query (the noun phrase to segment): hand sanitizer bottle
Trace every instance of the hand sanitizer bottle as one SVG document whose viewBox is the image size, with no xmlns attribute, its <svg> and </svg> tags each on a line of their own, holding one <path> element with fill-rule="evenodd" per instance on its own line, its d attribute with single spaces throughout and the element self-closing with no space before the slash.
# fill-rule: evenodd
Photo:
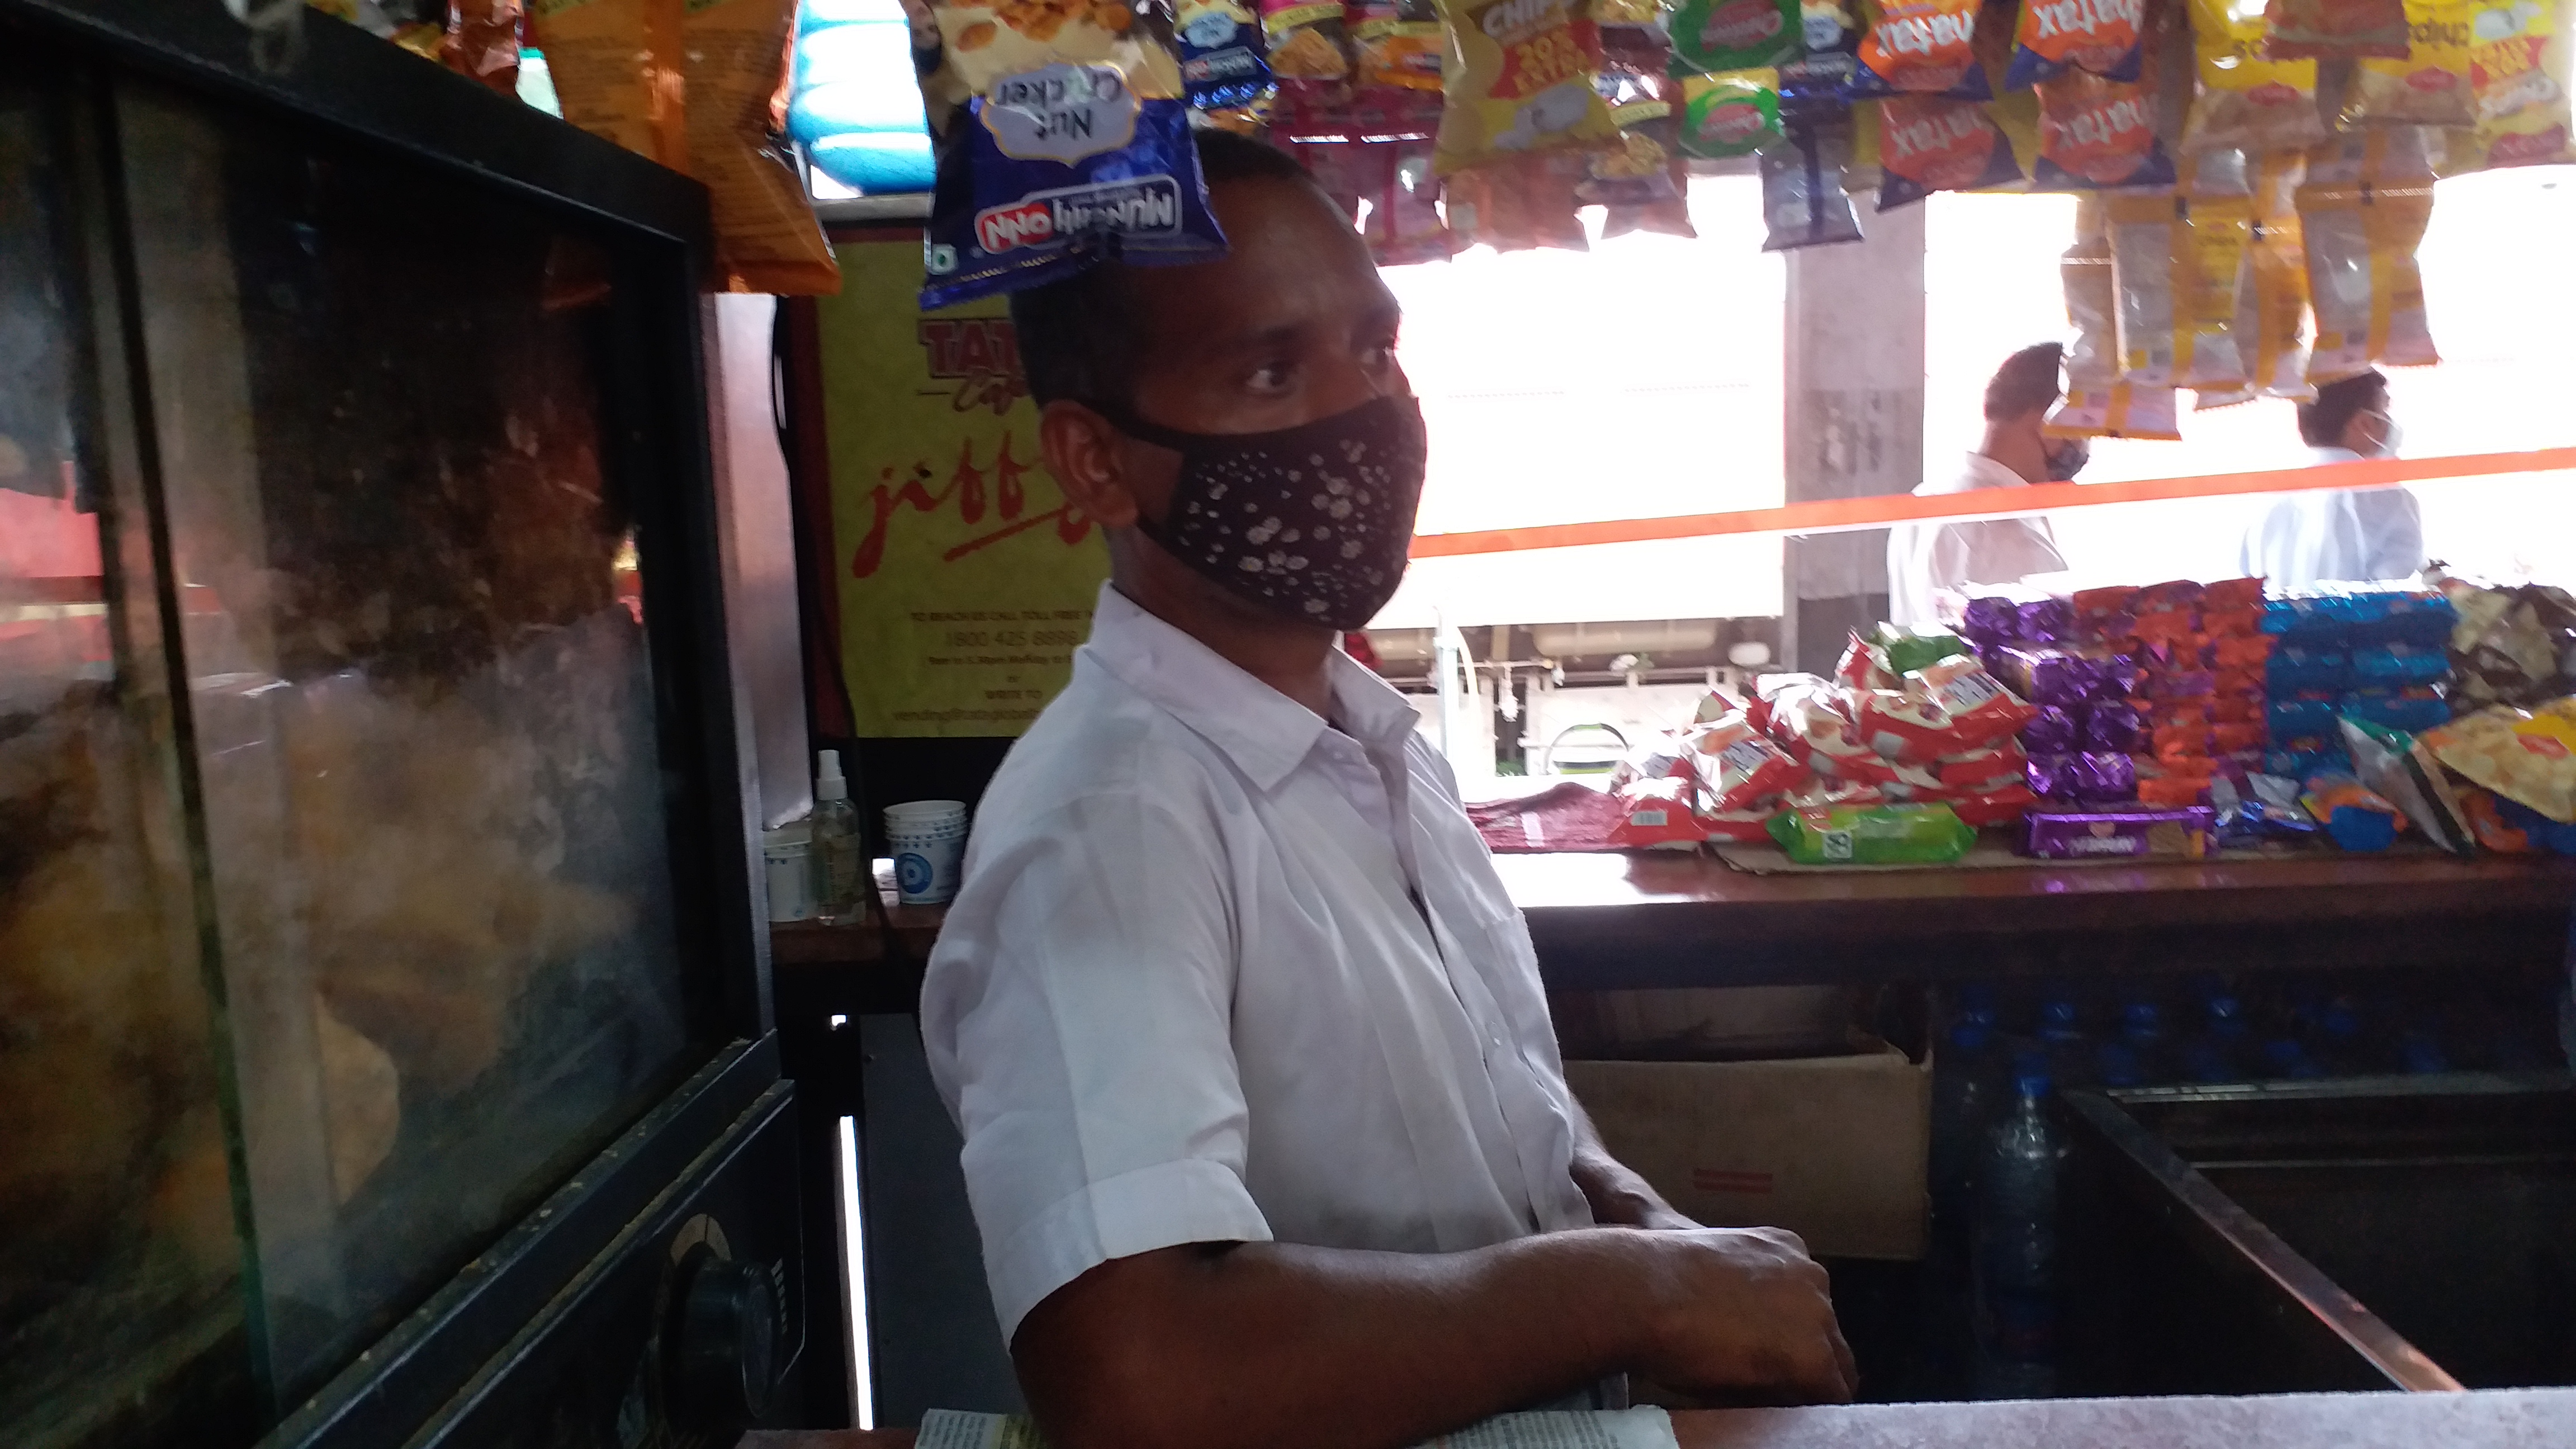
<svg viewBox="0 0 2576 1449">
<path fill-rule="evenodd" d="M 812 853 L 817 918 L 827 922 L 855 921 L 863 917 L 863 892 L 870 884 L 857 812 L 849 800 L 847 783 L 842 773 L 838 751 L 819 751 L 812 827 Z"/>
</svg>

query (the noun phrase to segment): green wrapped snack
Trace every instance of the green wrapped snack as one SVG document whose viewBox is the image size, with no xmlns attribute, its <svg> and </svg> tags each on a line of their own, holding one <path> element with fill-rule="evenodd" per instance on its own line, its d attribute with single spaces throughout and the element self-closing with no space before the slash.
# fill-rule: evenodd
<svg viewBox="0 0 2576 1449">
<path fill-rule="evenodd" d="M 1683 115 L 1679 143 L 1685 155 L 1718 159 L 1752 155 L 1782 139 L 1777 70 L 1768 67 L 1692 76 L 1682 79 Z"/>
<path fill-rule="evenodd" d="M 1975 842 L 1976 832 L 1944 804 L 1907 804 L 1870 807 L 1828 806 L 1783 811 L 1768 822 L 1768 830 L 1792 861 L 1802 864 L 1946 864 L 1961 858 Z"/>
<path fill-rule="evenodd" d="M 1887 651 L 1890 670 L 1901 677 L 1946 658 L 1969 653 L 1967 647 L 1958 637 L 1944 629 L 1908 626 L 1882 622 L 1876 630 L 1874 641 Z"/>
</svg>

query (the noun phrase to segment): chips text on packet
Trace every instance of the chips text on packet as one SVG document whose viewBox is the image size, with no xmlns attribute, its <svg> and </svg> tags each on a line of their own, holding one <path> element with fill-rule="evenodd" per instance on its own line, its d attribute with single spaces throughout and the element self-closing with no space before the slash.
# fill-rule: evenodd
<svg viewBox="0 0 2576 1449">
<path fill-rule="evenodd" d="M 1666 6 L 1665 29 L 1672 42 L 1671 71 L 1677 77 L 1776 66 L 1799 57 L 1802 50 L 1802 20 L 1798 0 L 1679 0 Z"/>
<path fill-rule="evenodd" d="M 1989 80 L 1975 53 L 1974 44 L 1982 0 L 1879 0 L 1858 51 L 1859 63 L 1848 88 L 1854 98 L 1915 94 L 1944 95 L 1963 100 L 1987 100 L 1992 94 Z"/>
<path fill-rule="evenodd" d="M 2010 143 L 1980 102 L 1949 99 L 1938 95 L 1898 95 L 1880 102 L 1880 159 L 1883 176 L 1877 207 L 1882 211 L 1917 201 L 1936 191 L 1962 191 L 2009 183 L 2022 177 Z"/>
<path fill-rule="evenodd" d="M 2145 0 L 2023 0 L 2016 30 L 2014 51 L 2004 82 L 2005 89 L 2021 89 L 2075 69 L 2118 81 L 2138 81 L 2145 34 Z"/>
<path fill-rule="evenodd" d="M 1066 277 L 1110 255 L 1142 265 L 1202 261 L 1223 255 L 1226 243 L 1207 205 L 1173 42 L 1159 15 L 1138 13 L 1116 0 L 949 2 L 933 8 L 942 41 L 939 65 L 921 80 L 938 152 L 938 176 L 928 229 L 921 306 L 932 309 Z"/>
<path fill-rule="evenodd" d="M 1617 128 L 1593 86 L 1594 75 L 1602 62 L 1598 31 L 1579 0 L 1441 0 L 1448 45 L 1444 74 L 1444 104 L 1439 129 L 1435 166 L 1444 176 L 1506 156 L 1568 146 L 1590 146 L 1617 139 Z"/>
<path fill-rule="evenodd" d="M 1265 55 L 1260 18 L 1248 0 L 1177 0 L 1173 28 L 1179 48 L 1182 79 L 1187 100 L 1194 107 L 1214 109 L 1244 106 L 1269 90 L 1273 78 Z"/>
<path fill-rule="evenodd" d="M 2260 12 L 2238 0 L 2189 0 L 2190 26 L 2196 59 L 2196 92 L 2181 142 L 2186 151 L 2234 147 L 2253 153 L 2300 149 L 2325 142 L 2328 134 L 2316 102 L 2317 66 L 2313 60 L 2272 60 L 2265 57 L 2265 22 Z"/>
<path fill-rule="evenodd" d="M 2069 70 L 2038 84 L 2039 153 L 2032 176 L 2034 189 L 2049 190 L 2171 185 L 2175 170 L 2156 137 L 2157 107 L 2151 82 L 2120 82 L 2083 70 Z"/>
<path fill-rule="evenodd" d="M 2567 15 L 2547 0 L 2472 0 L 2470 66 L 2475 122 L 2472 129 L 2452 135 L 2444 173 L 2576 160 L 2570 137 L 2570 88 L 2576 86 L 2576 57 L 2572 57 Z"/>
<path fill-rule="evenodd" d="M 2470 72 L 2472 0 L 2406 0 L 2405 9 L 2411 44 L 2406 56 L 2359 60 L 2343 95 L 2341 125 L 2395 124 L 2469 127 L 2476 121 Z"/>
<path fill-rule="evenodd" d="M 1782 139 L 1777 71 L 1767 68 L 1685 78 L 1679 83 L 1684 103 L 1679 143 L 1684 154 L 1715 159 L 1751 155 Z"/>
</svg>

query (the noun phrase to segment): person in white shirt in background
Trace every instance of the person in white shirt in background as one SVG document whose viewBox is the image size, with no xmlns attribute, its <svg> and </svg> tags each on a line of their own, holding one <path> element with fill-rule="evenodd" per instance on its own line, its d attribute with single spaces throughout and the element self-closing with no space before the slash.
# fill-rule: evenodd
<svg viewBox="0 0 2576 1449">
<path fill-rule="evenodd" d="M 2021 582 L 2026 577 L 2063 571 L 2067 567 L 2046 517 L 2031 516 L 1977 521 L 1907 523 L 1891 528 L 1888 546 L 1891 619 L 1902 624 L 1936 622 L 1936 591 Z M 2041 481 L 2071 481 L 2089 458 L 2089 446 L 2081 439 L 2048 439 L 2041 430 L 2046 415 L 2062 396 L 2060 343 L 2035 344 L 2010 355 L 1990 380 L 1984 397 L 1985 438 L 1955 476 L 1927 479 L 1913 491 L 1918 498 L 2024 486 Z"/>
<path fill-rule="evenodd" d="M 2298 590 L 2329 581 L 2366 581 L 2406 578 L 2426 564 L 2419 500 L 2401 484 L 2381 488 L 2307 492 L 2284 497 L 2272 504 L 2248 532 L 2241 561 L 2245 574 L 2262 576 L 2273 589 Z M 2374 370 L 2319 387 L 2316 399 L 2298 406 L 2298 424 L 2309 466 L 2396 455 L 2401 433 L 2391 414 L 2385 376 Z"/>
<path fill-rule="evenodd" d="M 1106 530 L 1112 570 L 1069 684 L 1016 744 L 981 802 L 957 895 L 927 969 L 920 1020 L 934 1080 L 964 1136 L 962 1163 L 998 1317 L 1037 1422 L 1056 1449 L 1396 1449 L 1633 1369 L 1682 1392 L 1776 1401 L 1848 1400 L 1856 1374 L 1819 1265 L 1784 1231 L 1704 1229 L 1609 1154 L 1567 1088 L 1529 933 L 1404 697 L 1333 644 L 1376 614 L 1403 574 L 1425 462 L 1424 426 L 1395 351 L 1399 310 L 1346 217 L 1286 154 L 1218 130 L 1196 141 L 1229 254 L 1213 263 L 1095 268 L 1011 298 L 1048 469 L 1078 514 Z"/>
</svg>

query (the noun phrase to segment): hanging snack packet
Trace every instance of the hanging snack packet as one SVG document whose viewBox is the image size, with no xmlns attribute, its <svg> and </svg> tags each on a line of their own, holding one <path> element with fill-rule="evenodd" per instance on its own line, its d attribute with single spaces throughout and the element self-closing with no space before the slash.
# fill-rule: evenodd
<svg viewBox="0 0 2576 1449">
<path fill-rule="evenodd" d="M 2475 119 L 2474 129 L 2452 136 L 2445 174 L 2514 166 L 2576 160 L 2570 141 L 2570 87 L 2576 84 L 2567 15 L 2543 0 L 2476 0 L 2471 19 L 2470 67 Z"/>
<path fill-rule="evenodd" d="M 545 54 L 565 120 L 674 170 L 687 170 L 683 18 L 683 0 L 566 0 L 531 8 L 532 36 Z"/>
<path fill-rule="evenodd" d="M 2156 136 L 2157 107 L 2152 82 L 2120 82 L 2083 70 L 2070 70 L 2037 85 L 2039 148 L 2032 179 L 2035 191 L 2172 185 L 2176 174 Z"/>
<path fill-rule="evenodd" d="M 1776 66 L 1796 59 L 1802 54 L 1802 20 L 1799 0 L 1680 0 L 1666 6 L 1665 28 L 1672 42 L 1671 74 L 1680 77 Z"/>
<path fill-rule="evenodd" d="M 1849 88 L 1854 99 L 1905 94 L 1947 96 L 1954 99 L 1981 101 L 1992 98 L 1990 83 L 1973 47 L 1982 0 L 1881 0 L 1858 51 L 1858 63 Z"/>
<path fill-rule="evenodd" d="M 2145 387 L 2170 387 L 2174 374 L 2175 296 L 2173 258 L 2176 234 L 2181 225 L 2178 198 L 2169 191 L 2113 194 L 2106 201 L 2117 300 L 2115 313 L 2121 378 Z"/>
<path fill-rule="evenodd" d="M 2320 385 L 2366 371 L 2374 364 L 2427 365 L 2440 360 L 2429 331 L 2415 251 L 2428 225 L 2433 199 L 2432 180 L 2393 178 L 2386 182 L 2307 184 L 2298 189 L 2297 202 L 2305 247 L 2309 292 L 2316 319 L 2316 337 L 2308 369 L 2308 381 Z"/>
<path fill-rule="evenodd" d="M 2007 90 L 2022 89 L 2074 69 L 2119 81 L 2138 81 L 2146 29 L 2144 0 L 2024 0 L 2015 35 L 2015 49 L 2003 84 Z"/>
<path fill-rule="evenodd" d="M 1058 280 L 1113 254 L 1127 262 L 1149 264 L 1199 262 L 1223 255 L 1226 241 L 1209 211 L 1173 43 L 1162 19 L 1107 0 L 1071 15 L 1052 9 L 997 8 L 978 2 L 941 4 L 932 11 L 942 39 L 940 64 L 922 82 L 939 147 L 939 173 L 928 230 L 921 304 L 926 310 Z M 964 96 L 964 109 L 943 113 L 942 97 Z"/>
<path fill-rule="evenodd" d="M 2267 60 L 2388 58 L 2404 60 L 2409 52 L 2408 17 L 2404 0 L 2268 0 L 2263 13 Z"/>
<path fill-rule="evenodd" d="M 2117 293 L 2104 203 L 2100 197 L 2087 194 L 2078 199 L 2076 240 L 2061 258 L 2060 270 L 2066 308 L 2076 338 L 2065 354 L 2064 365 L 2068 386 L 2098 391 L 2117 381 L 2120 374 L 2116 337 Z"/>
<path fill-rule="evenodd" d="M 694 0 L 685 11 L 683 31 L 688 104 L 685 116 L 690 173 L 707 186 L 714 234 L 713 285 L 723 291 L 789 295 L 837 293 L 840 273 L 791 153 L 769 127 L 769 99 L 780 87 L 796 11 L 795 0 Z"/>
<path fill-rule="evenodd" d="M 1281 81 L 1326 86 L 1347 82 L 1352 73 L 1342 0 L 1261 0 L 1260 11 L 1268 68 Z"/>
<path fill-rule="evenodd" d="M 1779 251 L 1862 240 L 1857 214 L 1842 186 L 1842 170 L 1850 155 L 1850 131 L 1846 121 L 1809 123 L 1785 121 L 1783 141 L 1758 153 L 1767 236 L 1763 250 Z"/>
<path fill-rule="evenodd" d="M 1602 60 L 1597 27 L 1585 15 L 1580 0 L 1440 0 L 1448 42 L 1437 158 L 1443 176 L 1505 156 L 1568 146 L 1587 146 L 1616 139 L 1617 128 L 1592 84 Z"/>
<path fill-rule="evenodd" d="M 2408 55 L 2392 58 L 2373 57 L 2358 62 L 2343 95 L 2341 125 L 2389 124 L 2467 127 L 2475 123 L 2471 74 L 2471 38 L 2472 0 L 2406 0 L 2405 11 L 2412 43 Z"/>
<path fill-rule="evenodd" d="M 1441 89 L 1443 56 L 1442 26 L 1432 0 L 1365 0 L 1350 6 L 1346 18 L 1357 57 L 1358 82 L 1361 86 L 1410 91 L 1436 92 Z"/>
<path fill-rule="evenodd" d="M 2199 389 L 2237 389 L 2247 385 L 2248 377 L 2235 323 L 2253 236 L 2255 202 L 2241 151 L 2205 152 L 2191 158 L 2180 190 L 2185 204 L 2176 233 L 2173 261 L 2175 376 L 2177 385 Z"/>
<path fill-rule="evenodd" d="M 1457 246 L 1438 208 L 1439 183 L 1432 170 L 1430 143 L 1418 141 L 1359 143 L 1367 151 L 1380 153 L 1381 171 L 1362 233 L 1374 260 L 1380 267 L 1449 260 Z"/>
<path fill-rule="evenodd" d="M 2264 55 L 2264 18 L 2237 0 L 2189 0 L 2191 30 L 2196 56 L 2196 94 L 2181 141 L 2185 151 L 2236 147 L 2252 153 L 2301 149 L 2325 142 L 2328 133 L 2316 105 L 2317 67 L 2313 60 L 2271 60 Z"/>
<path fill-rule="evenodd" d="M 1533 249 L 1539 244 L 1528 214 L 1518 169 L 1505 162 L 1441 178 L 1443 204 L 1447 222 L 1458 250 L 1482 243 L 1499 253 Z"/>
<path fill-rule="evenodd" d="M 2065 398 L 2043 424 L 2043 435 L 2051 437 L 2107 437 L 2171 441 L 2180 441 L 2175 390 L 2169 386 L 2146 386 L 2123 381 L 2099 388 L 2070 386 Z"/>
<path fill-rule="evenodd" d="M 2022 178 L 2010 143 L 1980 103 L 1929 95 L 1898 95 L 1881 102 L 1880 159 L 1883 176 L 1877 206 L 1880 211 L 1915 202 L 1936 191 L 1963 191 L 2008 183 Z"/>
<path fill-rule="evenodd" d="M 2302 401 L 2313 399 L 2314 389 L 2306 380 L 2307 279 L 2302 235 L 2292 197 L 2303 172 L 2304 159 L 2295 152 L 2257 157 L 2252 178 L 2256 213 L 2245 266 L 2240 273 L 2234 333 L 2247 376 L 2244 387 L 2203 391 L 2196 404 L 2203 409 L 2227 406 L 2263 395 Z M 2212 152 L 2205 155 L 2219 157 L 2243 153 Z"/>
<path fill-rule="evenodd" d="M 446 6 L 446 23 L 438 38 L 437 57 L 450 69 L 473 78 L 503 94 L 516 97 L 521 57 L 520 31 L 527 20 L 525 0 L 451 0 Z"/>
<path fill-rule="evenodd" d="M 1679 90 L 1679 83 L 1648 73 L 1626 54 L 1606 57 L 1594 85 L 1619 132 L 1616 145 L 1588 154 L 1584 173 L 1575 190 L 1581 203 L 1631 207 L 1681 199 L 1673 178 L 1671 163 L 1680 146 L 1680 121 L 1666 92 Z"/>
<path fill-rule="evenodd" d="M 1777 71 L 1766 68 L 1684 78 L 1680 83 L 1684 108 L 1679 137 L 1680 150 L 1687 155 L 1718 159 L 1750 155 L 1779 142 L 1782 137 Z"/>
<path fill-rule="evenodd" d="M 1177 0 L 1173 29 L 1179 49 L 1182 80 L 1189 105 L 1204 109 L 1224 109 L 1248 105 L 1270 90 L 1273 76 L 1265 56 L 1260 17 L 1246 0 Z"/>
</svg>

